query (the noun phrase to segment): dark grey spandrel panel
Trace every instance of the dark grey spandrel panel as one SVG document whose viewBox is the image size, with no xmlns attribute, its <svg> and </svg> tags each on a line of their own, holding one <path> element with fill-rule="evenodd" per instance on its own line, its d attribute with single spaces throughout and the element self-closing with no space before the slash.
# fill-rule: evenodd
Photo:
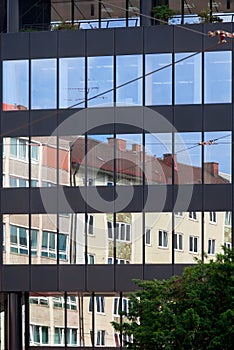
<svg viewBox="0 0 234 350">
<path fill-rule="evenodd" d="M 114 120 L 116 124 L 124 125 L 126 129 L 125 133 L 129 131 L 127 129 L 133 130 L 135 129 L 139 130 L 143 129 L 143 118 L 144 108 L 140 106 L 138 107 L 119 107 L 115 108 L 114 113 L 115 113 L 114 118 Z M 116 129 L 116 133 L 119 133 L 119 129 L 118 132 Z M 133 134 L 133 131 L 129 132 Z M 116 126 L 118 129 L 118 125 Z"/>
<path fill-rule="evenodd" d="M 86 195 L 85 191 L 86 191 L 85 187 L 81 188 L 77 187 L 67 187 L 63 186 L 65 187 L 60 187 L 58 193 L 59 197 L 58 198 L 58 204 L 59 208 L 58 209 L 60 213 L 74 213 L 72 212 L 79 213 L 84 213 L 85 211 L 85 201 Z"/>
<path fill-rule="evenodd" d="M 2 112 L 1 115 L 1 132 L 2 136 L 6 137 L 7 136 L 11 137 L 20 136 L 28 136 L 29 134 L 29 124 L 30 126 L 29 117 L 29 111 L 9 111 L 7 112 Z"/>
<path fill-rule="evenodd" d="M 29 265 L 5 265 L 3 266 L 2 267 L 2 291 L 29 291 L 30 289 L 30 269 Z"/>
<path fill-rule="evenodd" d="M 114 207 L 115 189 L 113 186 L 99 186 L 95 187 L 89 186 L 88 185 L 86 194 L 87 194 L 86 200 L 87 206 L 87 211 L 91 213 L 96 213 L 100 212 L 105 213 L 112 212 L 114 211 Z"/>
<path fill-rule="evenodd" d="M 148 54 L 151 53 L 163 53 L 172 52 L 173 50 L 173 27 L 175 26 L 161 25 L 157 25 L 155 26 L 143 27 L 144 31 L 144 53 Z"/>
<path fill-rule="evenodd" d="M 31 281 L 30 290 L 32 291 L 36 291 L 40 292 L 47 291 L 53 292 L 58 290 L 58 266 L 56 265 L 50 266 L 52 265 L 31 265 Z"/>
<path fill-rule="evenodd" d="M 85 30 L 60 30 L 62 31 L 58 31 L 58 56 L 61 57 L 80 57 L 85 56 Z"/>
<path fill-rule="evenodd" d="M 211 105 L 204 105 L 204 131 L 223 131 L 232 130 L 232 106 L 231 104 Z"/>
<path fill-rule="evenodd" d="M 30 33 L 30 57 L 33 58 L 51 58 L 57 57 L 57 31 L 52 32 L 48 31 L 49 32 L 36 32 Z"/>
<path fill-rule="evenodd" d="M 115 53 L 116 55 L 139 54 L 143 53 L 143 27 L 139 27 L 129 28 L 125 27 L 127 28 L 119 28 L 115 29 Z"/>
<path fill-rule="evenodd" d="M 174 275 L 177 276 L 181 276 L 183 273 L 185 268 L 195 265 L 196 264 L 175 264 L 174 266 L 173 264 Z"/>
<path fill-rule="evenodd" d="M 203 32 L 203 26 L 201 25 L 197 25 L 193 24 L 195 25 L 174 26 L 174 51 L 177 52 L 197 52 L 202 50 Z"/>
<path fill-rule="evenodd" d="M 170 264 L 145 264 L 144 267 L 144 280 L 151 280 L 156 279 L 161 280 L 170 278 L 173 274 L 173 266 Z"/>
<path fill-rule="evenodd" d="M 173 206 L 172 199 L 172 185 L 150 185 L 145 189 L 144 198 L 145 203 L 144 206 L 144 211 L 147 212 L 168 212 L 172 211 Z"/>
<path fill-rule="evenodd" d="M 227 43 L 223 44 L 218 44 L 219 38 L 218 36 L 214 37 L 210 37 L 207 35 L 205 36 L 204 37 L 204 48 L 207 52 L 207 50 L 211 51 L 216 50 L 220 51 L 227 50 L 232 50 L 233 39 L 227 39 Z M 204 33 L 207 34 L 209 30 L 210 31 L 223 30 L 225 31 L 232 32 L 232 24 L 230 23 L 211 23 L 209 24 L 204 24 Z"/>
<path fill-rule="evenodd" d="M 214 184 L 208 184 L 204 186 L 204 211 L 231 211 L 232 209 L 232 185 L 230 184 L 220 184 L 222 185 Z"/>
<path fill-rule="evenodd" d="M 56 135 L 57 121 L 57 111 L 55 110 L 40 110 L 36 111 L 31 111 L 30 114 L 30 132 L 31 136 L 43 136 Z"/>
<path fill-rule="evenodd" d="M 114 291 L 114 265 L 87 265 L 87 286 L 86 288 L 88 292 L 109 292 Z"/>
<path fill-rule="evenodd" d="M 78 265 L 72 265 L 74 266 L 68 265 L 61 265 L 58 267 L 59 271 L 59 289 L 60 291 L 64 291 L 73 292 L 71 291 L 81 292 L 85 291 L 85 272 L 86 268 L 84 264 L 84 266 Z"/>
<path fill-rule="evenodd" d="M 93 30 L 89 30 L 85 31 L 86 33 L 86 55 L 89 56 L 104 56 L 113 55 L 114 53 L 114 29 L 97 29 Z"/>
<path fill-rule="evenodd" d="M 31 213 L 57 213 L 57 191 L 56 187 L 48 187 L 44 188 L 32 188 L 30 189 L 31 195 L 31 200 L 30 205 Z"/>
<path fill-rule="evenodd" d="M 1 36 L 2 40 L 2 58 L 3 60 L 12 59 L 27 59 L 29 56 L 29 33 L 10 33 L 6 34 L 2 34 Z"/>
<path fill-rule="evenodd" d="M 175 185 L 174 188 L 174 211 L 201 211 L 202 209 L 202 185 L 198 184 L 190 185 L 184 184 L 180 184 L 182 185 Z"/>
<path fill-rule="evenodd" d="M 71 135 L 75 135 L 79 136 L 84 134 L 86 132 L 87 128 L 87 110 L 85 109 L 69 109 L 65 110 L 59 110 L 58 113 L 58 124 L 59 122 L 58 130 L 58 134 L 62 136 Z"/>
<path fill-rule="evenodd" d="M 138 279 L 142 280 L 143 278 L 143 265 L 137 264 L 134 264 L 130 265 L 116 265 L 115 268 L 115 291 L 130 292 L 136 291 L 136 290 L 140 288 L 133 282 L 133 279 Z"/>
<path fill-rule="evenodd" d="M 102 133 L 102 134 L 109 133 L 113 133 L 114 131 L 114 125 L 115 110 L 117 110 L 113 107 L 108 107 L 106 108 L 88 108 L 86 112 L 87 114 L 87 132 L 90 134 L 95 133 L 96 130 Z"/>
<path fill-rule="evenodd" d="M 192 105 L 184 106 L 180 105 L 182 106 L 175 106 L 174 109 L 174 125 L 175 129 L 179 132 L 190 132 L 201 131 L 202 129 L 202 105 Z"/>
<path fill-rule="evenodd" d="M 143 125 L 145 132 L 156 133 L 172 132 L 173 128 L 172 124 L 173 120 L 173 107 L 171 106 L 155 106 L 153 107 L 144 107 L 143 116 L 144 125 Z"/>
<path fill-rule="evenodd" d="M 4 214 L 21 214 L 28 213 L 30 205 L 29 204 L 29 190 L 26 188 L 5 188 L 1 189 L 1 213 Z"/>
<path fill-rule="evenodd" d="M 117 200 L 117 204 L 119 200 L 121 204 L 122 202 L 122 209 L 116 208 L 115 209 L 116 212 L 122 211 L 125 212 L 142 212 L 143 208 L 144 208 L 143 197 L 143 186 L 139 185 L 140 186 L 117 186 L 116 191 L 118 196 Z M 147 196 L 145 196 L 146 201 L 147 200 Z"/>
</svg>

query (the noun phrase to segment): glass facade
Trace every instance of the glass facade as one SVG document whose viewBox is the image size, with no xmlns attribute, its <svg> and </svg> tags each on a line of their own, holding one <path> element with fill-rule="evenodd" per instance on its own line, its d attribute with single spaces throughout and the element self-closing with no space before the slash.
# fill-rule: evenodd
<svg viewBox="0 0 234 350">
<path fill-rule="evenodd" d="M 223 246 L 232 247 L 232 200 L 233 196 L 232 169 L 233 148 L 232 143 L 232 52 L 228 46 L 217 46 L 214 51 L 200 52 L 187 37 L 183 36 L 189 47 L 175 41 L 173 51 L 149 41 L 143 29 L 144 48 L 137 45 L 132 51 L 127 47 L 124 35 L 130 33 L 132 28 L 113 32 L 113 50 L 109 50 L 109 42 L 100 42 L 100 52 L 93 46 L 96 36 L 105 40 L 106 31 L 96 30 L 84 34 L 85 50 L 80 57 L 72 38 L 65 43 L 70 50 L 67 54 L 60 54 L 62 38 L 71 34 L 52 35 L 58 53 L 37 54 L 33 51 L 15 52 L 13 60 L 5 49 L 6 43 L 1 42 L 2 57 L 1 112 L 1 143 L 2 168 L 0 256 L 1 262 L 1 343 L 15 339 L 12 329 L 7 329 L 10 315 L 23 315 L 21 322 L 24 347 L 122 347 L 125 339 L 111 327 L 111 321 L 124 322 L 121 312 L 129 309 L 129 294 L 136 289 L 132 279 L 166 278 L 181 272 L 186 264 L 193 264 L 196 258 L 208 261 L 221 251 Z M 127 1 L 131 9 L 127 16 L 123 7 L 115 19 L 114 11 L 126 3 L 110 1 L 108 7 L 93 1 L 76 2 L 75 17 L 81 7 L 93 16 L 89 26 L 104 27 L 104 21 L 100 21 L 100 8 L 102 18 L 119 27 L 123 21 L 130 26 L 136 15 L 139 1 Z M 53 17 L 62 7 L 69 17 L 72 10 L 71 1 L 54 2 Z M 10 313 L 13 296 L 18 309 Z M 29 38 L 32 34 L 20 33 L 20 37 Z M 156 38 L 157 28 L 151 29 Z M 159 31 L 169 29 L 159 26 Z"/>
</svg>

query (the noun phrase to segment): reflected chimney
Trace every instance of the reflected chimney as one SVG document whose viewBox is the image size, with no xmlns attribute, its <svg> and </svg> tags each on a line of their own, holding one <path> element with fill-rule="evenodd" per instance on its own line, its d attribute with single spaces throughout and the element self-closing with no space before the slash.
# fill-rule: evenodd
<svg viewBox="0 0 234 350">
<path fill-rule="evenodd" d="M 204 170 L 213 176 L 218 176 L 219 172 L 219 163 L 215 162 L 206 162 L 208 163 L 204 163 Z"/>
<path fill-rule="evenodd" d="M 122 139 L 120 139 L 108 138 L 108 144 L 112 146 L 113 148 L 115 143 L 116 143 L 116 148 L 119 152 L 120 151 L 126 152 L 126 147 L 127 141 Z"/>
</svg>

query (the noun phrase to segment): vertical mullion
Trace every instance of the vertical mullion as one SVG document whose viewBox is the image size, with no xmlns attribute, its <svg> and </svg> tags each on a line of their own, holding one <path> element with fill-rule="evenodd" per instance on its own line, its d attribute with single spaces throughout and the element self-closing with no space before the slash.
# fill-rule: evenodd
<svg viewBox="0 0 234 350">
<path fill-rule="evenodd" d="M 67 292 L 65 292 L 64 295 L 64 305 L 65 303 L 64 312 L 64 342 L 65 348 L 67 348 L 67 344 L 68 346 L 67 341 Z"/>
</svg>

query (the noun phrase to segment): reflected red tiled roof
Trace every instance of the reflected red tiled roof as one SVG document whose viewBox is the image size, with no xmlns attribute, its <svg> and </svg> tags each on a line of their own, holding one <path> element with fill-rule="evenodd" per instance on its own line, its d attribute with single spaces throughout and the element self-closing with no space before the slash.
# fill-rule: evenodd
<svg viewBox="0 0 234 350">
<path fill-rule="evenodd" d="M 114 149 L 113 144 L 103 142 L 89 138 L 87 145 L 87 166 L 91 168 L 97 168 L 106 173 L 113 173 L 114 167 Z M 143 170 L 143 152 L 126 149 L 124 150 L 116 150 L 116 172 L 126 176 L 126 178 L 138 178 L 142 178 Z M 162 159 L 145 153 L 145 171 L 146 181 L 149 183 L 163 183 L 167 184 L 172 182 L 172 167 L 169 157 L 166 159 Z M 175 184 L 182 183 L 202 183 L 202 172 L 200 167 L 193 166 L 175 162 Z M 73 166 L 81 165 L 85 163 L 84 159 L 85 151 L 85 140 L 82 136 L 75 141 L 72 147 L 71 158 Z M 213 174 L 206 169 L 204 172 L 204 179 L 205 183 L 216 183 L 218 184 L 229 183 L 229 181 L 218 174 Z M 217 167 L 217 163 L 214 163 Z M 213 163 L 208 163 L 212 165 Z"/>
</svg>

